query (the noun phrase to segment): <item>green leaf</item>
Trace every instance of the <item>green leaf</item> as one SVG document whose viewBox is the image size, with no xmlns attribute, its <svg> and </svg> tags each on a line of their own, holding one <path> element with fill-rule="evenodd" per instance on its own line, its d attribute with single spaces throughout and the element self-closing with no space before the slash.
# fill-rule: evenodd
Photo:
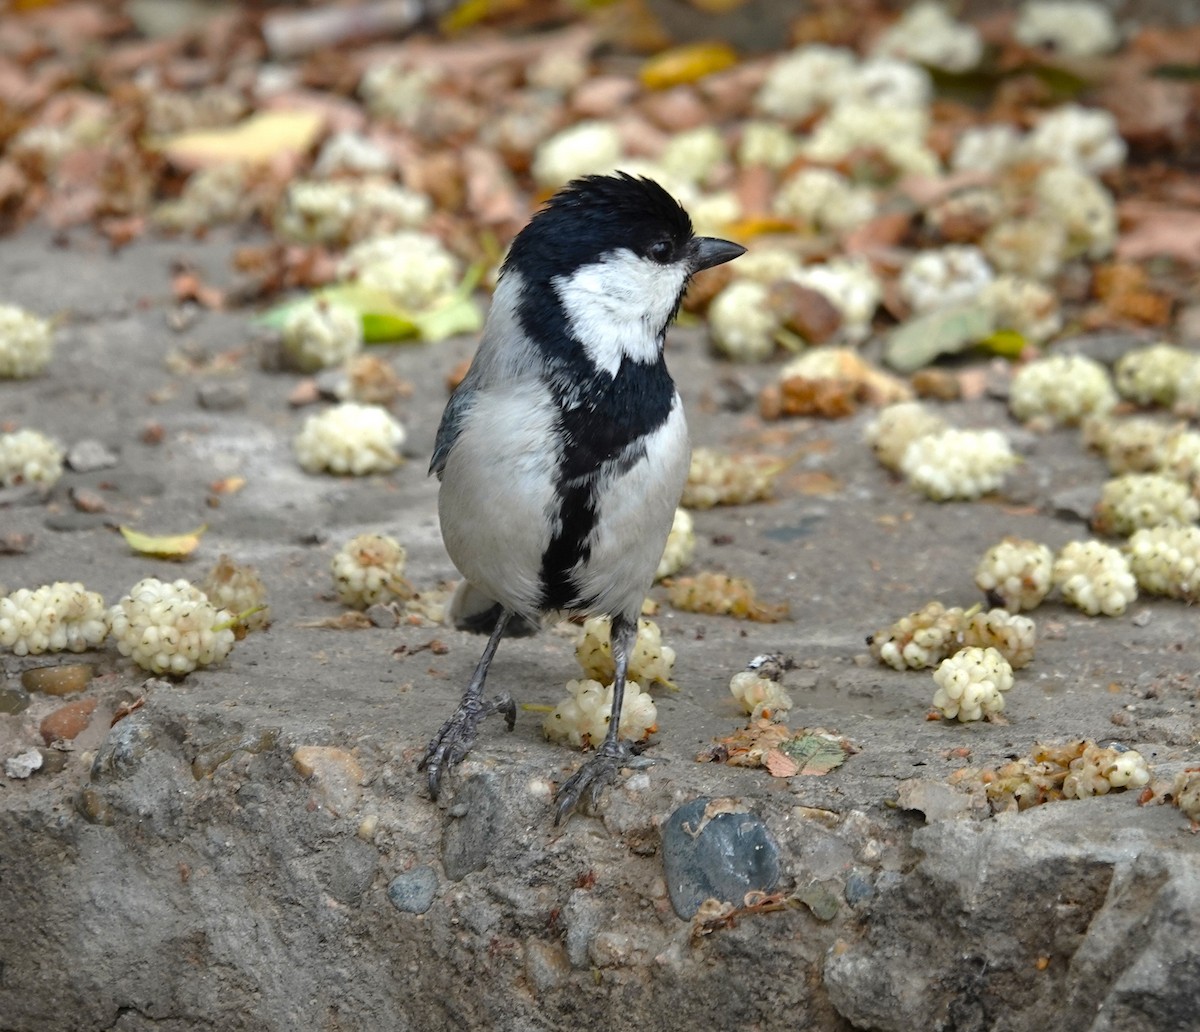
<svg viewBox="0 0 1200 1032">
<path fill-rule="evenodd" d="M 889 339 L 885 348 L 885 361 L 899 372 L 908 373 L 924 367 L 942 355 L 958 353 L 987 338 L 995 332 L 995 320 L 992 311 L 983 305 L 969 304 L 937 310 L 910 320 L 896 329 Z"/>
<path fill-rule="evenodd" d="M 452 293 L 425 310 L 413 311 L 398 306 L 387 292 L 352 282 L 335 284 L 321 289 L 311 296 L 329 303 L 349 307 L 358 313 L 362 324 L 364 341 L 368 344 L 412 340 L 436 342 L 457 334 L 474 333 L 482 329 L 483 317 L 472 296 L 483 272 L 481 264 L 470 268 Z M 308 297 L 289 301 L 262 314 L 258 319 L 261 324 L 280 329 L 296 307 L 308 303 Z"/>
<path fill-rule="evenodd" d="M 800 766 L 799 775 L 824 775 L 842 764 L 847 755 L 839 740 L 820 734 L 804 733 L 780 745 L 779 749 L 795 761 Z"/>
</svg>

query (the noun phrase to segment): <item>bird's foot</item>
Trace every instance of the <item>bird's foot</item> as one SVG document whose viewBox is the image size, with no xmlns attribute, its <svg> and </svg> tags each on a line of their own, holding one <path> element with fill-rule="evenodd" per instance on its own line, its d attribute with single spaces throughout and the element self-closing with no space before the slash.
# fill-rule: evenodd
<svg viewBox="0 0 1200 1032">
<path fill-rule="evenodd" d="M 555 825 L 559 824 L 583 803 L 582 812 L 590 813 L 594 811 L 605 788 L 615 780 L 621 767 L 643 768 L 653 764 L 653 759 L 639 755 L 646 746 L 642 743 L 631 744 L 622 740 L 611 743 L 606 741 L 592 758 L 576 771 L 572 777 L 559 788 L 555 796 Z"/>
<path fill-rule="evenodd" d="M 437 800 L 443 775 L 465 758 L 477 739 L 479 721 L 497 712 L 504 714 L 507 730 L 511 732 L 515 726 L 516 706 L 512 698 L 506 692 L 489 701 L 464 699 L 451 717 L 440 729 L 431 741 L 418 765 L 418 770 L 427 772 L 428 785 L 431 797 Z"/>
</svg>

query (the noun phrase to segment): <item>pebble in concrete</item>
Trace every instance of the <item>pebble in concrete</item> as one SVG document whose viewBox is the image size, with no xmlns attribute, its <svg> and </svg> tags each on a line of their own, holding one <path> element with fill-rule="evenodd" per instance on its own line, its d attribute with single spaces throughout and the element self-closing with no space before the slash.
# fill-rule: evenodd
<svg viewBox="0 0 1200 1032">
<path fill-rule="evenodd" d="M 705 819 L 712 799 L 701 797 L 678 808 L 662 827 L 663 855 L 667 887 L 673 908 L 680 918 L 691 919 L 705 900 L 711 898 L 740 905 L 748 891 L 772 892 L 780 876 L 779 848 L 765 824 L 751 813 L 717 812 Z"/>
<path fill-rule="evenodd" d="M 447 877 L 454 881 L 459 881 L 471 872 L 481 869 L 488 862 L 499 842 L 509 834 L 503 812 L 503 801 L 493 776 L 480 774 L 469 778 L 457 794 L 443 838 L 443 865 Z"/>
<path fill-rule="evenodd" d="M 428 864 L 412 868 L 393 879 L 388 888 L 388 898 L 399 911 L 417 914 L 423 914 L 429 910 L 433 903 L 438 886 L 437 874 Z"/>
<path fill-rule="evenodd" d="M 338 815 L 348 812 L 358 803 L 362 792 L 363 771 L 355 758 L 344 750 L 335 747 L 317 746 L 301 746 L 293 752 L 293 765 L 299 774 L 313 783 L 321 800 L 329 810 Z"/>
</svg>

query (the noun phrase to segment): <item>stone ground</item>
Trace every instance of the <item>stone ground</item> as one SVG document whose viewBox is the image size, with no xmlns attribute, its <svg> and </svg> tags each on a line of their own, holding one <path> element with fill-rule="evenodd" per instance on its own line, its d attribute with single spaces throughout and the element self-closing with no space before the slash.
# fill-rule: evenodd
<svg viewBox="0 0 1200 1032">
<path fill-rule="evenodd" d="M 450 369 L 473 349 L 471 339 L 385 352 L 417 390 L 401 407 L 413 460 L 391 476 L 353 480 L 307 477 L 293 463 L 289 441 L 306 414 L 286 405 L 295 377 L 258 370 L 246 312 L 204 312 L 177 330 L 168 269 L 183 257 L 217 285 L 228 283 L 232 240 L 141 242 L 114 256 L 84 234 L 62 243 L 30 230 L 0 243 L 2 299 L 63 318 L 55 364 L 37 381 L 0 384 L 0 417 L 74 441 L 97 438 L 120 455 L 114 469 L 65 476 L 49 499 L 0 508 L 0 530 L 35 534 L 29 553 L 0 556 L 0 581 L 12 588 L 78 578 L 113 602 L 143 575 L 200 577 L 221 551 L 259 567 L 270 591 L 274 626 L 239 643 L 228 662 L 175 684 L 147 679 L 113 651 L 97 654 L 93 720 L 55 767 L 0 786 L 0 1030 L 395 1029 L 737 1028 L 1143 1032 L 1196 1029 L 1200 1007 L 1200 843 L 1176 808 L 1138 805 L 1131 792 L 996 817 L 944 784 L 955 769 L 1027 754 L 1036 741 L 1086 737 L 1138 747 L 1161 777 L 1197 762 L 1200 653 L 1195 610 L 1167 601 L 1140 601 L 1121 619 L 1090 619 L 1052 602 L 1038 611 L 1038 654 L 1008 697 L 1008 724 L 957 726 L 925 720 L 933 688 L 928 673 L 897 673 L 868 661 L 863 636 L 932 599 L 972 605 L 975 560 L 1006 533 L 1059 544 L 1087 533 L 1078 516 L 1105 473 L 1068 432 L 1034 438 L 1009 425 L 999 400 L 948 406 L 961 425 L 1007 425 L 1028 459 L 999 500 L 938 506 L 913 497 L 876 465 L 860 439 L 867 412 L 846 421 L 779 424 L 771 446 L 798 459 L 771 503 L 699 513 L 696 566 L 750 577 L 766 600 L 788 600 L 791 620 L 764 625 L 662 610 L 658 619 L 677 656 L 678 694 L 660 693 L 654 764 L 609 793 L 601 815 L 552 826 L 547 793 L 580 762 L 578 754 L 543 741 L 538 713 L 522 712 L 511 736 L 494 722 L 434 805 L 413 765 L 475 664 L 482 640 L 435 625 L 347 631 L 304 626 L 341 612 L 330 596 L 329 556 L 348 536 L 369 529 L 393 534 L 408 547 L 410 579 L 426 588 L 456 576 L 438 541 L 434 483 L 424 476 Z M 773 779 L 764 772 L 696 762 L 696 754 L 743 723 L 726 688 L 731 674 L 766 650 L 794 655 L 790 725 L 837 729 L 862 750 L 829 776 Z M 669 353 L 699 444 L 762 447 L 757 420 L 722 407 L 730 369 L 713 361 L 695 331 L 675 331 Z M 684 875 L 734 882 L 747 842 L 778 869 L 778 890 L 807 902 L 703 927 L 677 916 L 670 897 Z M 503 644 L 491 678 L 522 702 L 555 703 L 575 669 L 570 639 L 552 632 Z M 123 521 L 153 532 L 179 531 L 210 523 L 197 558 L 181 566 L 133 556 L 109 524 Z M 61 701 L 37 697 L 21 715 L 0 715 L 0 759 L 39 743 L 37 722 Z M 207 355 L 244 349 L 233 369 L 220 374 L 172 375 L 163 360 L 172 348 Z M 715 816 L 694 841 L 666 818 L 697 798 Z M 82 484 L 102 491 L 108 514 L 76 513 L 66 491 Z M 247 486 L 210 509 L 208 484 L 237 474 Z M 33 661 L 1 656 L 0 670 L 10 687 Z M 230 409 L 201 408 L 197 389 L 213 382 Z M 736 859 L 699 861 L 688 852 L 704 841 Z M 145 705 L 108 731 L 114 710 L 139 696 Z M 737 373 L 753 389 L 773 375 L 766 366 Z M 158 447 L 140 441 L 148 420 L 166 429 Z"/>
</svg>

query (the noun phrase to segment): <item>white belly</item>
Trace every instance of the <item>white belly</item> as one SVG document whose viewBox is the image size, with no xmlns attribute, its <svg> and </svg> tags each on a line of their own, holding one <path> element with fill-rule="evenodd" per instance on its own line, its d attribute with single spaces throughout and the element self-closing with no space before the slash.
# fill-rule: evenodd
<svg viewBox="0 0 1200 1032">
<path fill-rule="evenodd" d="M 551 523 L 558 505 L 553 482 L 557 459 L 550 446 L 557 411 L 547 398 L 527 384 L 481 392 L 464 423 L 460 436 L 448 455 L 439 494 L 439 515 L 446 550 L 456 566 L 474 585 L 512 611 L 531 617 L 537 615 L 540 590 L 539 575 L 542 555 L 550 541 Z"/>
<path fill-rule="evenodd" d="M 446 550 L 459 571 L 480 590 L 515 613 L 533 619 L 540 613 L 542 558 L 557 531 L 560 500 L 554 486 L 560 458 L 552 446 L 557 410 L 542 388 L 518 385 L 480 392 L 447 458 L 439 496 L 439 515 Z M 646 458 L 629 469 L 602 477 L 597 489 L 598 522 L 588 539 L 589 557 L 571 572 L 585 612 L 637 616 L 661 557 L 688 471 L 690 450 L 682 403 L 676 394 L 668 420 L 646 440 Z"/>
<path fill-rule="evenodd" d="M 588 610 L 595 613 L 637 615 L 659 564 L 688 472 L 690 453 L 687 429 L 681 401 L 676 394 L 668 420 L 646 440 L 646 459 L 601 485 L 598 494 L 599 520 L 590 539 L 591 549 L 588 560 L 575 575 L 581 597 L 589 600 Z"/>
</svg>

